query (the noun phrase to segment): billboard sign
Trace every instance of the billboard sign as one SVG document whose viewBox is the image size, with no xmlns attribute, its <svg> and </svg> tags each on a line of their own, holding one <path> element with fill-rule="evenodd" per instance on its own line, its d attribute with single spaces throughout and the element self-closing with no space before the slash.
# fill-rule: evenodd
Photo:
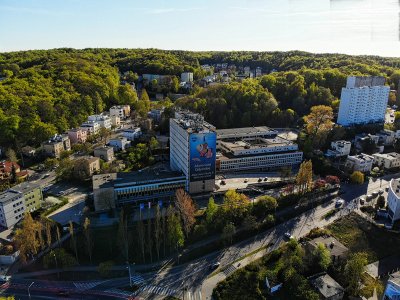
<svg viewBox="0 0 400 300">
<path fill-rule="evenodd" d="M 191 134 L 189 138 L 190 140 L 190 179 L 191 182 L 211 179 L 215 179 L 215 172 L 216 150 L 216 132 L 209 132 L 207 133 L 201 133 Z"/>
</svg>

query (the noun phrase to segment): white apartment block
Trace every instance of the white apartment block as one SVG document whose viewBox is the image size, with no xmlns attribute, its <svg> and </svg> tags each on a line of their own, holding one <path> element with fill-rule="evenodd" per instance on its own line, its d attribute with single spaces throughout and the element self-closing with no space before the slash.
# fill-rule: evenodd
<svg viewBox="0 0 400 300">
<path fill-rule="evenodd" d="M 99 123 L 96 121 L 86 121 L 88 122 L 84 122 L 80 127 L 80 129 L 87 131 L 87 136 L 99 133 L 101 127 Z"/>
<path fill-rule="evenodd" d="M 345 88 L 342 88 L 341 98 L 337 123 L 344 126 L 380 122 L 384 122 L 387 104 L 390 90 L 390 86 L 385 86 L 385 81 L 384 77 L 353 77 L 347 77 L 347 84 Z"/>
<path fill-rule="evenodd" d="M 23 193 L 12 190 L 8 190 L 0 193 L 0 225 L 6 228 L 10 228 L 17 223 L 23 218 L 26 207 L 25 206 L 25 202 L 24 198 Z"/>
<path fill-rule="evenodd" d="M 124 137 L 129 141 L 133 141 L 138 138 L 142 135 L 141 129 L 138 127 L 130 129 L 125 129 L 123 132 L 123 137 Z"/>
<path fill-rule="evenodd" d="M 386 169 L 391 169 L 400 167 L 400 154 L 395 152 L 391 152 L 393 153 L 380 154 L 380 153 L 373 154 L 374 159 L 374 163 L 380 167 L 384 167 Z"/>
<path fill-rule="evenodd" d="M 353 156 L 348 156 L 345 165 L 346 168 L 352 171 L 358 171 L 366 173 L 370 172 L 373 164 L 374 159 L 372 156 L 365 154 L 361 153 L 361 154 Z"/>
<path fill-rule="evenodd" d="M 117 105 L 119 106 L 114 106 L 110 108 L 109 113 L 110 111 L 110 117 L 114 116 L 118 116 L 120 119 L 124 119 L 130 116 L 130 106 L 128 105 Z"/>
<path fill-rule="evenodd" d="M 377 135 L 379 138 L 379 142 L 383 143 L 383 145 L 387 146 L 389 145 L 393 145 L 395 141 L 396 134 L 395 132 L 390 130 L 384 129 L 385 130 L 381 130 Z"/>
<path fill-rule="evenodd" d="M 94 156 L 99 158 L 107 162 L 114 160 L 114 148 L 110 146 L 103 146 L 94 149 Z"/>
<path fill-rule="evenodd" d="M 191 72 L 185 72 L 181 74 L 181 82 L 193 82 L 193 73 Z"/>
<path fill-rule="evenodd" d="M 331 148 L 332 149 L 328 150 L 328 156 L 340 157 L 344 156 L 348 156 L 350 153 L 351 147 L 351 143 L 350 141 L 340 140 L 339 141 L 335 141 L 331 142 Z"/>
<path fill-rule="evenodd" d="M 114 151 L 119 151 L 124 150 L 128 147 L 130 146 L 130 141 L 125 137 L 116 137 L 118 138 L 110 139 L 108 145 L 113 147 L 114 149 Z"/>
<path fill-rule="evenodd" d="M 90 122 L 90 121 L 99 123 L 100 127 L 108 129 L 111 129 L 112 123 L 111 119 L 109 116 L 100 114 L 101 115 L 92 115 L 88 117 L 88 121 Z"/>
<path fill-rule="evenodd" d="M 388 194 L 387 198 L 388 212 L 389 219 L 391 220 L 392 224 L 396 221 L 400 219 L 400 179 L 392 179 L 390 182 Z"/>
<path fill-rule="evenodd" d="M 114 115 L 110 117 L 111 119 L 111 125 L 117 128 L 119 128 L 121 124 L 121 118 L 119 117 L 120 116 Z"/>
</svg>

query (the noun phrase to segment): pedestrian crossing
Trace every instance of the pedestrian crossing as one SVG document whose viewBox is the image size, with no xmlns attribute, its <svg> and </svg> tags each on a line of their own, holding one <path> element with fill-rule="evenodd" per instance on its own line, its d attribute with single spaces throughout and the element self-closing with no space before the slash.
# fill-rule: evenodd
<svg viewBox="0 0 400 300">
<path fill-rule="evenodd" d="M 136 291 L 136 295 L 137 295 L 143 292 L 151 294 L 154 294 L 168 296 L 173 296 L 179 293 L 175 290 L 170 288 L 160 286 L 150 285 L 146 285 L 144 286 L 143 286 Z"/>
<path fill-rule="evenodd" d="M 106 292 L 113 294 L 121 295 L 124 296 L 129 297 L 133 294 L 130 292 L 114 288 L 106 290 Z"/>
<path fill-rule="evenodd" d="M 93 282 L 75 282 L 73 283 L 77 289 L 82 290 L 87 290 L 93 288 L 102 283 L 102 281 L 95 281 Z"/>
<path fill-rule="evenodd" d="M 138 286 L 142 285 L 145 281 L 143 277 L 141 275 L 137 274 L 133 274 L 131 277 L 131 280 L 133 284 Z"/>
<path fill-rule="evenodd" d="M 237 270 L 236 269 L 232 264 L 230 265 L 226 268 L 223 271 L 223 273 L 227 276 L 228 276 Z"/>
</svg>

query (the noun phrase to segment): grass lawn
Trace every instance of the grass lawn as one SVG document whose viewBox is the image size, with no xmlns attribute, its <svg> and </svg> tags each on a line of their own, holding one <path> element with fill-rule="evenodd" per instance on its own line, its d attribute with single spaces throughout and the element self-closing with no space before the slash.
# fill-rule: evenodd
<svg viewBox="0 0 400 300">
<path fill-rule="evenodd" d="M 380 228 L 368 222 L 358 215 L 353 213 L 332 223 L 328 228 L 334 236 L 352 252 L 366 252 L 368 255 L 368 262 L 370 263 L 382 258 L 395 254 L 398 254 L 398 249 L 400 249 L 400 235 L 395 233 L 389 232 L 382 228 Z"/>
</svg>

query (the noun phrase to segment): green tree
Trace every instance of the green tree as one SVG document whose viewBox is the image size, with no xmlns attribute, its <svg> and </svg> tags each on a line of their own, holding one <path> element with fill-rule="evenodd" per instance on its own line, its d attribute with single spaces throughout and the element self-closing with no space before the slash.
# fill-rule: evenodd
<svg viewBox="0 0 400 300">
<path fill-rule="evenodd" d="M 266 195 L 259 197 L 255 203 L 253 209 L 253 213 L 259 217 L 265 216 L 266 214 L 271 212 L 275 210 L 278 206 L 277 200 L 273 197 L 271 196 Z"/>
<path fill-rule="evenodd" d="M 306 131 L 311 137 L 313 141 L 313 145 L 318 147 L 318 146 L 322 145 L 326 138 L 328 133 L 332 129 L 333 125 L 333 111 L 331 107 L 323 105 L 312 106 L 310 114 L 304 117 L 304 119 L 306 126 Z"/>
<path fill-rule="evenodd" d="M 38 234 L 40 229 L 38 222 L 34 220 L 29 212 L 26 212 L 22 221 L 21 228 L 17 229 L 15 233 L 15 237 L 14 239 L 20 252 L 20 258 L 23 263 L 26 262 L 29 255 L 35 255 L 39 252 L 40 243 L 38 238 Z"/>
<path fill-rule="evenodd" d="M 192 199 L 188 193 L 187 193 L 182 189 L 178 189 L 175 194 L 175 205 L 183 222 L 183 227 L 186 237 L 188 237 L 190 232 L 192 228 L 195 223 L 195 213 L 196 211 L 194 203 Z"/>
<path fill-rule="evenodd" d="M 324 244 L 321 243 L 317 243 L 316 247 L 313 252 L 312 254 L 315 262 L 317 266 L 318 266 L 320 270 L 325 271 L 327 270 L 331 263 L 331 256 L 329 251 Z"/>
<path fill-rule="evenodd" d="M 71 248 L 73 249 L 76 259 L 77 263 L 79 261 L 78 258 L 77 240 L 77 236 L 76 238 L 75 233 L 74 227 L 72 221 L 69 221 L 69 229 L 70 237 Z"/>
<path fill-rule="evenodd" d="M 91 229 L 90 222 L 89 218 L 86 217 L 84 222 L 83 229 L 84 238 L 85 244 L 85 248 L 86 252 L 89 257 L 91 264 L 92 262 L 92 256 L 94 247 L 94 243 L 92 235 L 92 231 Z"/>
<path fill-rule="evenodd" d="M 8 148 L 5 153 L 7 160 L 11 162 L 17 162 L 17 158 L 16 153 L 12 148 Z"/>
<path fill-rule="evenodd" d="M 214 218 L 216 213 L 218 209 L 218 206 L 216 205 L 213 197 L 210 197 L 208 203 L 206 210 L 206 221 L 209 226 L 213 224 Z"/>
<path fill-rule="evenodd" d="M 359 294 L 361 277 L 365 270 L 365 267 L 367 263 L 367 255 L 361 251 L 350 256 L 345 265 L 344 270 L 344 278 L 347 284 L 346 288 L 348 292 L 351 296 L 356 296 Z"/>
<path fill-rule="evenodd" d="M 299 170 L 296 176 L 296 184 L 300 193 L 303 193 L 309 190 L 312 185 L 312 173 L 313 175 L 312 166 L 312 162 L 313 161 L 309 160 L 302 163 L 301 164 Z"/>
<path fill-rule="evenodd" d="M 120 217 L 118 225 L 118 245 L 121 251 L 123 257 L 127 262 L 129 259 L 129 243 L 128 228 L 127 219 L 124 213 L 124 209 L 122 208 L 120 213 Z"/>
<path fill-rule="evenodd" d="M 226 243 L 228 244 L 232 244 L 233 236 L 234 236 L 236 232 L 236 228 L 232 222 L 228 222 L 223 229 L 221 236 L 222 240 Z"/>
<path fill-rule="evenodd" d="M 184 236 L 182 228 L 179 217 L 173 209 L 169 209 L 167 224 L 167 237 L 168 243 L 171 249 L 175 249 L 177 252 L 179 248 L 183 246 L 184 242 Z"/>
<path fill-rule="evenodd" d="M 358 171 L 354 171 L 350 176 L 350 179 L 352 183 L 357 184 L 363 184 L 364 182 L 364 174 L 362 172 Z"/>
<path fill-rule="evenodd" d="M 226 219 L 232 221 L 236 220 L 237 221 L 243 219 L 249 208 L 250 202 L 247 196 L 244 195 L 233 190 L 228 190 L 224 196 L 222 207 L 222 212 Z"/>
</svg>

